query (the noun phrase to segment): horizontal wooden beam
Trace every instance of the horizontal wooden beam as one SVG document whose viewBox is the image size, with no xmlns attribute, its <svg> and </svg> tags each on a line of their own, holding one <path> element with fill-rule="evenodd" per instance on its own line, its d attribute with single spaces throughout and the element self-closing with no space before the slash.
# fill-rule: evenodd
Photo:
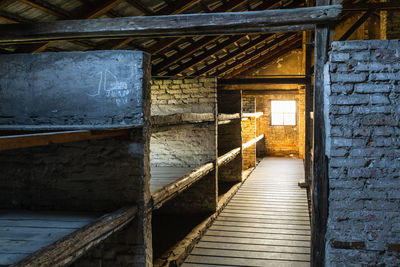
<svg viewBox="0 0 400 267">
<path fill-rule="evenodd" d="M 245 118 L 253 117 L 257 118 L 263 115 L 263 112 L 257 112 L 253 113 L 243 113 L 242 117 Z"/>
<path fill-rule="evenodd" d="M 310 82 L 310 79 L 306 77 L 292 77 L 288 78 L 284 77 L 274 77 L 272 78 L 248 78 L 226 79 L 219 79 L 218 81 L 218 85 L 224 86 L 229 85 L 245 85 L 252 84 L 250 85 L 259 84 L 306 84 Z"/>
<path fill-rule="evenodd" d="M 250 147 L 255 144 L 259 141 L 263 139 L 264 138 L 264 134 L 263 134 L 259 136 L 246 143 L 242 145 L 242 148 L 245 149 Z"/>
<path fill-rule="evenodd" d="M 74 261 L 83 254 L 115 232 L 119 230 L 133 220 L 137 212 L 137 206 L 123 208 L 117 211 L 103 216 L 94 222 L 84 227 L 79 229 L 71 234 L 27 257 L 13 266 L 16 267 L 53 266 L 65 266 Z"/>
<path fill-rule="evenodd" d="M 238 147 L 219 157 L 218 156 L 217 162 L 218 166 L 220 166 L 224 165 L 228 163 L 238 156 L 242 148 Z"/>
<path fill-rule="evenodd" d="M 154 210 L 160 208 L 164 203 L 178 195 L 180 193 L 188 188 L 194 183 L 209 173 L 214 169 L 214 164 L 210 162 L 210 163 L 205 164 L 194 169 L 188 173 L 181 177 L 176 177 L 178 179 L 166 185 L 152 193 L 152 206 L 149 208 Z"/>
<path fill-rule="evenodd" d="M 255 90 L 243 90 L 243 95 L 247 96 L 264 95 L 268 95 L 285 94 L 298 94 L 301 92 L 297 89 L 266 89 L 262 90 L 259 89 Z"/>
<path fill-rule="evenodd" d="M 40 146 L 44 146 L 52 144 L 58 144 L 72 142 L 76 142 L 85 140 L 106 138 L 120 136 L 127 136 L 131 133 L 131 129 L 121 129 L 119 130 L 91 131 L 70 131 L 58 132 L 42 133 L 28 134 L 18 135 L 4 136 L 0 136 L 0 151 L 31 147 Z"/>
<path fill-rule="evenodd" d="M 239 119 L 240 117 L 240 113 L 229 114 L 221 113 L 219 114 L 218 115 L 218 120 L 222 120 L 220 121 L 226 120 Z"/>
<path fill-rule="evenodd" d="M 204 14 L 190 14 L 166 16 L 144 16 L 97 19 L 89 21 L 85 20 L 73 20 L 63 21 L 41 22 L 29 24 L 9 24 L 0 25 L 0 44 L 48 41 L 77 39 L 90 38 L 116 38 L 138 36 L 144 37 L 157 36 L 205 35 L 210 34 L 223 34 L 232 29 L 234 29 L 241 33 L 254 29 L 301 24 L 318 24 L 329 23 L 335 21 L 341 13 L 342 7 L 340 5 L 316 7 L 243 12 L 210 13 Z"/>
<path fill-rule="evenodd" d="M 177 113 L 179 114 L 163 115 L 155 115 L 151 116 L 151 124 L 154 126 L 159 126 L 176 125 L 192 123 L 210 122 L 215 121 L 215 117 L 213 113 Z"/>
</svg>

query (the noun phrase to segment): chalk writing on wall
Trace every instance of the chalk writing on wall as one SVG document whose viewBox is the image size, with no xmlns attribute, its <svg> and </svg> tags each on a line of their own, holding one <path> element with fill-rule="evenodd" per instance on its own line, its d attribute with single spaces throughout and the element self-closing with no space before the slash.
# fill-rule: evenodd
<svg viewBox="0 0 400 267">
<path fill-rule="evenodd" d="M 128 104 L 130 96 L 135 91 L 129 88 L 127 82 L 119 80 L 117 76 L 108 70 L 106 70 L 99 73 L 100 78 L 96 94 L 87 94 L 92 97 L 100 96 L 104 96 L 114 101 L 117 106 Z"/>
</svg>

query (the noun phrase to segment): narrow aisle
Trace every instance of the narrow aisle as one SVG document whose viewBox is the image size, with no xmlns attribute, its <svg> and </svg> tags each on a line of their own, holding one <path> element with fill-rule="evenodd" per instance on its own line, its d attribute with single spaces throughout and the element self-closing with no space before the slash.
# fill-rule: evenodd
<svg viewBox="0 0 400 267">
<path fill-rule="evenodd" d="M 298 187 L 297 182 L 304 176 L 302 160 L 287 158 L 264 158 L 239 190 L 193 250 L 184 263 L 182 267 L 197 266 L 258 266 L 262 267 L 271 266 L 310 266 L 310 225 L 308 211 L 306 190 Z"/>
</svg>

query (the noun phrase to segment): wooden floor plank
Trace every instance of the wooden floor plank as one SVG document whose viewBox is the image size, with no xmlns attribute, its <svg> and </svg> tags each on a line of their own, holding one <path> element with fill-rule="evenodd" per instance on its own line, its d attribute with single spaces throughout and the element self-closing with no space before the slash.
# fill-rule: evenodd
<svg viewBox="0 0 400 267">
<path fill-rule="evenodd" d="M 236 243 L 220 242 L 216 242 L 200 241 L 197 246 L 201 248 L 230 249 L 243 250 L 256 251 L 275 252 L 284 253 L 288 253 L 305 254 L 309 256 L 310 248 L 306 247 L 280 246 L 267 245 L 257 244 L 248 244 Z"/>
<path fill-rule="evenodd" d="M 279 266 L 309 266 L 310 252 L 310 219 L 308 211 L 308 204 L 306 191 L 297 186 L 297 181 L 304 177 L 302 161 L 298 160 L 281 158 L 264 158 L 229 203 L 193 250 L 182 266 Z"/>
<path fill-rule="evenodd" d="M 225 257 L 205 256 L 189 255 L 186 262 L 193 264 L 206 264 L 209 266 L 215 265 L 230 266 L 237 266 L 260 267 L 291 267 L 295 266 L 302 267 L 309 267 L 310 263 L 309 262 L 291 261 L 286 261 L 270 259 L 269 260 L 265 259 L 243 258 Z M 185 267 L 185 263 L 181 266 Z"/>
<path fill-rule="evenodd" d="M 310 257 L 306 254 L 301 254 L 283 253 L 268 251 L 267 253 L 264 251 L 255 251 L 237 250 L 227 249 L 203 248 L 197 247 L 192 251 L 191 255 L 206 256 L 212 256 L 235 257 L 240 258 L 263 259 L 286 260 L 297 261 L 301 261 L 308 262 Z"/>
</svg>

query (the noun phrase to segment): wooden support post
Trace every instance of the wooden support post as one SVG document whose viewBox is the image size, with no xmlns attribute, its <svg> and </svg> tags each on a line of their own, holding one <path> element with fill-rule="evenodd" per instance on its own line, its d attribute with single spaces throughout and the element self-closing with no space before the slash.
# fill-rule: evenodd
<svg viewBox="0 0 400 267">
<path fill-rule="evenodd" d="M 312 178 L 312 159 L 313 137 L 313 121 L 311 117 L 311 112 L 313 112 L 313 93 L 311 80 L 309 79 L 305 86 L 305 148 L 305 180 L 309 186 L 311 186 Z M 304 70 L 306 77 L 311 77 L 312 73 L 311 65 L 312 61 L 312 51 L 313 47 L 307 44 L 311 43 L 312 36 L 312 32 L 307 31 L 303 33 L 303 46 L 304 66 Z"/>
<path fill-rule="evenodd" d="M 78 20 L 43 22 L 28 24 L 24 24 L 0 25 L 0 43 L 4 44 L 15 43 L 49 41 L 89 38 L 102 38 L 139 36 L 143 37 L 150 36 L 204 35 L 209 34 L 222 34 L 227 31 L 229 32 L 232 28 L 245 32 L 253 29 L 294 25 L 299 24 L 303 25 L 307 24 L 326 23 L 335 21 L 341 12 L 341 5 L 326 7 L 318 7 L 242 12 L 235 12 L 181 15 L 165 16 L 144 16 L 112 18 L 113 19 Z"/>
<path fill-rule="evenodd" d="M 328 59 L 328 50 L 333 35 L 328 24 L 316 25 L 315 42 L 315 63 L 314 68 L 315 72 L 314 91 L 314 146 L 313 181 L 312 185 L 313 189 L 312 204 L 312 236 L 311 259 L 311 266 L 316 267 L 324 266 L 325 262 L 325 237 L 327 225 L 328 211 L 328 193 L 329 188 L 328 179 L 328 160 L 325 154 L 326 141 L 325 132 L 325 121 L 324 106 L 325 102 L 324 85 L 324 66 Z M 329 5 L 333 0 L 317 0 L 316 5 Z"/>
</svg>

